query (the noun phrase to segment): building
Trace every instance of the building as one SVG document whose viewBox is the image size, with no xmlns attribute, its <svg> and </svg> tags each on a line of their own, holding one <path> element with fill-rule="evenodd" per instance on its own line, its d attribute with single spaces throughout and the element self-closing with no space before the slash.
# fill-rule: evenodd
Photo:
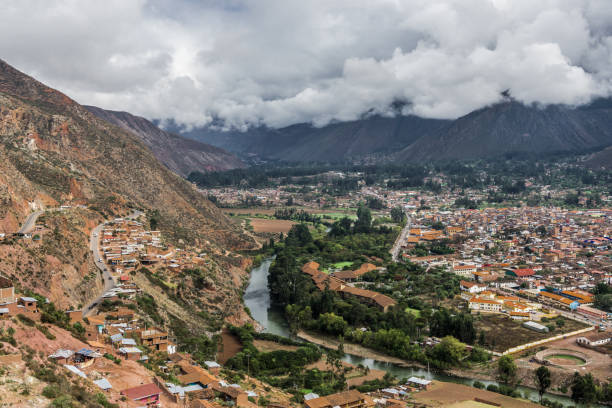
<svg viewBox="0 0 612 408">
<path fill-rule="evenodd" d="M 607 313 L 598 309 L 583 305 L 580 305 L 576 310 L 576 312 L 586 317 L 591 318 L 598 319 L 602 319 L 602 320 L 607 318 Z"/>
<path fill-rule="evenodd" d="M 158 386 L 153 383 L 142 385 L 135 387 L 126 389 L 120 392 L 129 399 L 136 402 L 143 404 L 147 407 L 159 407 L 160 395 L 162 391 Z"/>
<path fill-rule="evenodd" d="M 477 266 L 475 265 L 464 265 L 458 264 L 460 265 L 453 265 L 452 269 L 454 274 L 464 277 L 471 277 L 473 273 L 477 271 Z"/>
<path fill-rule="evenodd" d="M 462 280 L 460 282 L 460 289 L 467 292 L 472 293 L 472 294 L 481 292 L 486 290 L 488 286 L 484 285 L 481 285 L 475 282 L 471 282 Z"/>
<path fill-rule="evenodd" d="M 351 390 L 303 401 L 306 408 L 333 408 L 337 407 L 342 408 L 367 408 L 374 407 L 375 405 L 374 401 L 368 396 L 354 389 Z"/>
<path fill-rule="evenodd" d="M 523 327 L 542 333 L 546 333 L 550 330 L 545 326 L 540 324 L 532 321 L 525 321 L 522 325 Z"/>
<path fill-rule="evenodd" d="M 432 382 L 431 380 L 428 380 L 417 377 L 410 377 L 407 381 L 407 385 L 421 389 L 428 389 Z"/>
<path fill-rule="evenodd" d="M 608 343 L 612 340 L 612 332 L 603 331 L 605 332 L 599 332 L 588 334 L 584 336 L 578 337 L 576 340 L 577 344 L 588 347 L 596 347 L 604 345 Z"/>
<path fill-rule="evenodd" d="M 469 300 L 469 309 L 473 311 L 487 312 L 492 313 L 500 313 L 502 309 L 502 304 L 494 300 L 481 298 L 477 297 L 473 297 L 473 298 Z"/>
<path fill-rule="evenodd" d="M 506 275 L 509 276 L 521 278 L 529 277 L 535 275 L 535 271 L 532 269 L 525 268 L 527 269 L 511 269 L 506 271 Z"/>
<path fill-rule="evenodd" d="M 168 333 L 156 328 L 150 328 L 152 329 L 142 330 L 138 334 L 141 344 L 150 348 L 157 351 L 167 352 L 169 354 L 173 354 L 176 350 L 173 343 L 170 342 L 168 338 Z"/>
</svg>

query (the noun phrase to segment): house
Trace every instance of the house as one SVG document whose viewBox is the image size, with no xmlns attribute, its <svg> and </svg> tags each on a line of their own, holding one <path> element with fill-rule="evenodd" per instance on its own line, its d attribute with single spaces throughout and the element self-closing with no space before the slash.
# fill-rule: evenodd
<svg viewBox="0 0 612 408">
<path fill-rule="evenodd" d="M 221 367 L 221 365 L 214 361 L 205 361 L 204 363 L 206 366 L 209 372 L 214 375 L 218 375 L 220 371 Z"/>
<path fill-rule="evenodd" d="M 143 345 L 157 351 L 167 352 L 169 354 L 173 354 L 176 350 L 172 343 L 168 340 L 168 333 L 157 328 L 152 328 L 150 329 L 144 330 L 137 332 L 137 334 L 142 344 Z"/>
<path fill-rule="evenodd" d="M 413 376 L 408 379 L 406 383 L 409 386 L 427 390 L 430 385 L 431 385 L 432 381 Z"/>
<path fill-rule="evenodd" d="M 535 271 L 532 269 L 525 268 L 527 269 L 511 269 L 506 271 L 507 276 L 523 278 L 528 277 L 535 275 Z"/>
<path fill-rule="evenodd" d="M 49 356 L 49 359 L 53 359 L 56 363 L 64 365 L 69 363 L 74 353 L 72 350 L 64 349 L 59 349 L 54 353 Z"/>
<path fill-rule="evenodd" d="M 605 331 L 603 332 L 599 332 L 588 334 L 584 336 L 578 337 L 576 340 L 577 344 L 587 347 L 598 347 L 604 345 L 608 343 L 612 340 L 612 332 Z"/>
<path fill-rule="evenodd" d="M 11 303 L 15 302 L 15 297 L 14 286 L 11 280 L 5 277 L 0 276 L 0 304 L 4 304 Z"/>
<path fill-rule="evenodd" d="M 129 399 L 136 402 L 143 404 L 147 407 L 155 407 L 159 406 L 160 395 L 162 391 L 158 386 L 153 383 L 142 385 L 135 387 L 126 389 L 120 392 Z"/>
<path fill-rule="evenodd" d="M 476 297 L 471 298 L 468 305 L 470 310 L 475 311 L 495 313 L 500 313 L 502 309 L 502 304 L 494 300 Z"/>
<path fill-rule="evenodd" d="M 477 266 L 475 265 L 464 265 L 460 264 L 458 265 L 453 265 L 452 269 L 454 274 L 465 277 L 471 277 L 473 273 L 477 271 Z"/>
<path fill-rule="evenodd" d="M 488 286 L 478 284 L 478 283 L 461 280 L 460 283 L 460 288 L 462 291 L 466 291 L 470 293 L 478 293 L 486 290 Z"/>
<path fill-rule="evenodd" d="M 375 405 L 374 401 L 368 396 L 354 389 L 326 396 L 303 401 L 306 408 L 333 408 L 337 407 L 342 408 L 367 408 L 374 407 Z"/>
<path fill-rule="evenodd" d="M 509 314 L 510 318 L 514 320 L 529 320 L 530 318 L 530 313 L 526 312 L 511 311 Z"/>
<path fill-rule="evenodd" d="M 28 313 L 38 313 L 37 305 L 37 301 L 35 298 L 29 297 L 20 297 L 18 300 L 18 307 L 22 308 Z"/>
<path fill-rule="evenodd" d="M 141 359 L 142 357 L 142 351 L 136 347 L 122 347 L 118 350 L 120 355 L 121 355 L 127 360 L 137 361 Z"/>
<path fill-rule="evenodd" d="M 212 387 L 216 394 L 220 397 L 226 400 L 233 402 L 233 404 L 239 408 L 255 408 L 258 406 L 250 401 L 249 400 L 249 395 L 237 386 L 228 385 L 224 385 L 220 383 L 214 383 Z"/>
</svg>

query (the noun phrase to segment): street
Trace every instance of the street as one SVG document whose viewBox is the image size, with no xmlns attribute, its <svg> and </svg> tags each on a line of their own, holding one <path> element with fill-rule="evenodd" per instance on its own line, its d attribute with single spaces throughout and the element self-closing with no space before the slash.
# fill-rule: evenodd
<svg viewBox="0 0 612 408">
<path fill-rule="evenodd" d="M 116 286 L 114 279 L 110 273 L 109 269 L 104 261 L 104 257 L 100 250 L 100 240 L 102 231 L 107 222 L 100 224 L 93 229 L 90 234 L 90 249 L 94 258 L 94 262 L 96 266 L 101 272 L 104 283 L 104 289 L 99 295 L 86 306 L 83 309 L 83 316 L 85 316 L 91 312 L 99 303 L 101 301 L 104 294 Z M 125 218 L 128 219 L 136 219 L 144 213 L 140 211 L 135 211 Z"/>
<path fill-rule="evenodd" d="M 390 252 L 392 256 L 392 260 L 397 263 L 400 250 L 402 245 L 405 241 L 409 233 L 411 222 L 410 216 L 406 213 L 407 218 L 405 227 L 403 228 L 395 242 Z"/>
</svg>

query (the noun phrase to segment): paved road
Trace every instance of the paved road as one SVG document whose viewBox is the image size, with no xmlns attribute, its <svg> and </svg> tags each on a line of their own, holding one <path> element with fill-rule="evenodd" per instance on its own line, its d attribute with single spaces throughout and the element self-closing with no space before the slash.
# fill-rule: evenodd
<svg viewBox="0 0 612 408">
<path fill-rule="evenodd" d="M 28 216 L 23 224 L 17 233 L 24 234 L 31 232 L 34 227 L 39 216 L 43 214 L 45 212 L 43 211 L 37 211 L 33 213 L 32 213 Z"/>
<path fill-rule="evenodd" d="M 411 223 L 411 217 L 406 214 L 407 218 L 405 227 L 403 228 L 395 242 L 390 252 L 392 256 L 392 260 L 395 262 L 398 262 L 398 258 L 401 247 L 404 242 L 405 242 L 410 229 Z"/>
<path fill-rule="evenodd" d="M 587 324 L 597 326 L 602 323 L 594 319 L 590 319 L 577 313 L 573 313 L 567 310 L 560 309 L 549 303 L 543 303 L 538 300 L 536 300 L 550 310 L 551 310 L 564 317 L 578 321 Z M 517 295 L 516 291 L 505 288 L 499 288 L 500 291 L 512 295 L 516 296 Z M 603 326 L 607 326 L 607 321 Z"/>
<path fill-rule="evenodd" d="M 100 240 L 101 233 L 107 222 L 100 224 L 93 229 L 90 234 L 90 249 L 94 258 L 94 262 L 97 268 L 101 271 L 104 282 L 104 290 L 93 300 L 89 304 L 83 308 L 83 316 L 85 316 L 91 312 L 100 302 L 104 294 L 115 287 L 116 284 L 106 264 L 103 260 L 103 254 L 101 253 Z M 136 211 L 124 218 L 129 219 L 135 219 L 144 213 L 140 211 Z"/>
</svg>

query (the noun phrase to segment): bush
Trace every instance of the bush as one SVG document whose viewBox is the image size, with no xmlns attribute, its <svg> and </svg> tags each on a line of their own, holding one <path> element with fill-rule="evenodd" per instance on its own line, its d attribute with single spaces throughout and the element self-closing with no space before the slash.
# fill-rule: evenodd
<svg viewBox="0 0 612 408">
<path fill-rule="evenodd" d="M 484 389 L 485 387 L 484 383 L 483 383 L 479 381 L 476 381 L 473 383 L 473 387 L 480 389 Z"/>
<path fill-rule="evenodd" d="M 30 318 L 22 314 L 18 314 L 17 316 L 19 320 L 25 324 L 26 325 L 32 327 L 35 325 L 35 322 Z"/>
<path fill-rule="evenodd" d="M 491 384 L 486 387 L 486 389 L 489 391 L 499 393 L 499 388 L 498 386 L 494 384 Z"/>
<path fill-rule="evenodd" d="M 42 395 L 47 398 L 52 399 L 54 399 L 58 397 L 60 393 L 60 388 L 54 385 L 47 385 L 42 391 Z"/>
</svg>

